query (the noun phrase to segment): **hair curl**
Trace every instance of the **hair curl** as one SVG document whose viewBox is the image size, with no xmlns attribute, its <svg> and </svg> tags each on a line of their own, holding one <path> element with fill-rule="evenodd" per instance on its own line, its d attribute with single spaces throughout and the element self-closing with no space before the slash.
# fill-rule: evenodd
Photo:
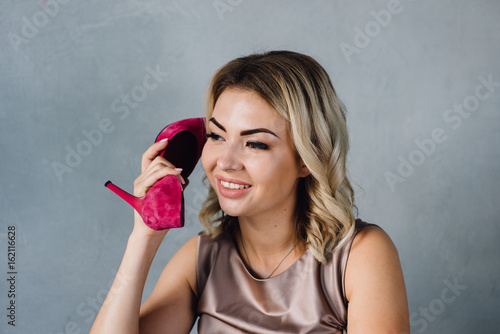
<svg viewBox="0 0 500 334">
<path fill-rule="evenodd" d="M 298 240 L 304 240 L 317 260 L 324 263 L 336 245 L 340 244 L 353 233 L 355 220 L 354 192 L 346 175 L 346 158 L 349 147 L 348 135 L 344 107 L 338 98 L 328 75 L 321 65 L 309 56 L 289 51 L 272 51 L 260 54 L 254 54 L 232 60 L 217 71 L 209 84 L 206 108 L 207 120 L 211 117 L 217 100 L 226 88 L 235 88 L 255 92 L 270 104 L 285 121 L 296 150 L 311 174 L 307 177 L 300 180 L 298 187 L 298 198 L 296 212 L 296 235 Z M 234 228 L 237 218 L 224 215 L 220 207 L 215 191 L 209 186 L 209 193 L 199 214 L 200 221 L 206 232 L 214 237 L 224 232 L 229 232 Z"/>
</svg>

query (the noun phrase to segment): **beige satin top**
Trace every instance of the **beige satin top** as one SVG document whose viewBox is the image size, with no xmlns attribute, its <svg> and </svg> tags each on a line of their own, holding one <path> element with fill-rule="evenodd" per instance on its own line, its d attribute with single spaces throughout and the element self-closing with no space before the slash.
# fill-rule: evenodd
<svg viewBox="0 0 500 334">
<path fill-rule="evenodd" d="M 284 272 L 268 279 L 255 278 L 249 271 L 243 262 L 234 240 L 229 236 L 221 236 L 213 240 L 208 236 L 203 234 L 199 236 L 197 266 L 198 302 L 197 310 L 199 316 L 198 329 L 199 334 L 240 333 L 257 333 L 262 334 L 273 333 L 342 333 L 347 327 L 347 301 L 345 297 L 344 282 L 345 269 L 351 245 L 356 233 L 369 224 L 357 219 L 355 234 L 339 248 L 335 249 L 327 263 L 323 265 L 317 261 L 308 249 L 297 261 Z"/>
</svg>

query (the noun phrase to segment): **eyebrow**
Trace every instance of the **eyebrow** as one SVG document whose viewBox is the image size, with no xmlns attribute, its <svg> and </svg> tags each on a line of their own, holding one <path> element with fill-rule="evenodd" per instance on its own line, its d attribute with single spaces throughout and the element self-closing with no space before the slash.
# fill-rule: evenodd
<svg viewBox="0 0 500 334">
<path fill-rule="evenodd" d="M 267 133 L 279 138 L 275 133 L 268 129 L 264 128 L 255 128 L 257 129 L 253 129 L 242 131 L 240 133 L 241 136 L 249 135 L 257 133 Z M 225 128 L 219 123 L 216 121 L 214 117 L 213 117 L 208 120 L 225 132 L 227 132 Z"/>
</svg>

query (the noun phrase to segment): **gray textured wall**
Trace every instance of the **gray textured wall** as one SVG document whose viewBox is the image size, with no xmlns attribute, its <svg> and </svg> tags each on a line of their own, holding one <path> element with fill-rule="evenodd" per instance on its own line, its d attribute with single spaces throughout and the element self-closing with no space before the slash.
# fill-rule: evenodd
<svg viewBox="0 0 500 334">
<path fill-rule="evenodd" d="M 350 174 L 356 186 L 360 217 L 384 227 L 398 247 L 406 279 L 413 333 L 497 333 L 500 278 L 499 254 L 500 96 L 500 34 L 498 1 L 297 1 L 230 0 L 186 1 L 97 1 L 41 0 L 28 2 L 5 1 L 0 4 L 0 137 L 1 223 L 0 242 L 0 333 L 86 333 L 119 265 L 132 225 L 132 209 L 102 186 L 108 178 L 130 190 L 140 168 L 140 156 L 163 126 L 177 119 L 202 115 L 204 93 L 209 79 L 217 68 L 232 58 L 255 51 L 285 49 L 308 53 L 326 67 L 342 100 L 346 103 L 351 137 Z M 198 167 L 187 190 L 187 227 L 169 233 L 156 258 L 145 289 L 145 297 L 151 292 L 164 264 L 187 239 L 201 229 L 195 217 L 205 190 L 201 183 L 202 172 Z M 16 227 L 15 269 L 8 269 L 8 225 Z M 10 300 L 16 301 L 16 327 L 9 326 L 7 317 Z M 15 298 L 8 298 L 10 271 L 15 271 Z M 144 89 L 143 79 L 152 71 L 158 72 L 149 89 Z M 84 133 L 94 134 L 91 142 Z"/>
</svg>

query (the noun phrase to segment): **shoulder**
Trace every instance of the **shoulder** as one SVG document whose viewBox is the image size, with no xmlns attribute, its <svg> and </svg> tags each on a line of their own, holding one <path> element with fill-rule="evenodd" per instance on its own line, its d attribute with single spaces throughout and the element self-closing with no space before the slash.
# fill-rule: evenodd
<svg viewBox="0 0 500 334">
<path fill-rule="evenodd" d="M 195 235 L 186 242 L 179 250 L 174 256 L 172 259 L 176 258 L 174 257 L 180 258 L 184 258 L 184 259 L 188 258 L 193 259 L 193 257 L 196 258 L 198 247 L 199 239 L 199 235 Z"/>
<path fill-rule="evenodd" d="M 347 263 L 345 276 L 346 292 L 346 296 L 349 301 L 353 288 L 364 279 L 363 276 L 369 273 L 373 280 L 374 277 L 371 275 L 379 273 L 381 275 L 390 271 L 400 268 L 399 259 L 396 247 L 386 232 L 381 228 L 375 225 L 370 225 L 361 229 L 355 236 L 351 246 Z"/>
<path fill-rule="evenodd" d="M 376 225 L 367 225 L 358 231 L 353 240 L 350 252 L 350 257 L 349 261 L 353 261 L 356 259 L 362 259 L 368 256 L 385 255 L 397 255 L 397 251 L 395 246 L 388 234 L 380 227 Z"/>
<path fill-rule="evenodd" d="M 345 278 L 346 297 L 349 302 L 348 323 L 352 333 L 363 333 L 367 328 L 372 328 L 374 333 L 378 333 L 379 326 L 385 323 L 386 328 L 395 328 L 403 330 L 409 329 L 408 308 L 404 280 L 397 250 L 391 239 L 385 231 L 379 227 L 374 225 L 362 228 L 356 235 L 352 243 L 346 267 Z M 380 326 L 380 332 L 384 331 Z"/>
</svg>

